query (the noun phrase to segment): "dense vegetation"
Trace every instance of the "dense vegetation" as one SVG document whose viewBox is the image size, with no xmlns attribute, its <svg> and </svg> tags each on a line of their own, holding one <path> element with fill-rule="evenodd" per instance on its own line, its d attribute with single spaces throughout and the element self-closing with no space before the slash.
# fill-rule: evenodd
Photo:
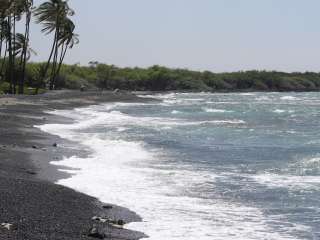
<svg viewBox="0 0 320 240">
<path fill-rule="evenodd" d="M 34 86 L 38 89 L 43 85 L 47 85 L 50 90 L 55 89 L 55 83 L 61 69 L 62 64 L 66 54 L 67 50 L 71 48 L 78 43 L 78 36 L 74 33 L 75 25 L 70 17 L 74 15 L 74 11 L 69 6 L 66 0 L 50 0 L 37 7 L 34 6 L 33 0 L 0 0 L 0 56 L 1 60 L 0 69 L 0 83 L 7 93 L 16 94 L 16 93 L 23 94 L 28 84 L 30 85 L 41 84 Z M 33 74 L 27 73 L 27 63 L 31 55 L 35 53 L 30 46 L 30 24 L 33 17 L 35 18 L 35 22 L 42 25 L 42 32 L 47 35 L 54 34 L 53 39 L 52 48 L 47 63 L 34 66 L 33 71 L 37 71 L 36 78 L 31 81 L 30 77 Z M 19 33 L 17 32 L 18 26 L 23 26 L 25 32 Z"/>
<path fill-rule="evenodd" d="M 90 62 L 89 66 L 69 65 L 62 64 L 60 72 L 55 81 L 55 89 L 80 89 L 82 85 L 89 89 L 97 89 L 112 90 L 117 89 L 128 90 L 151 91 L 172 91 L 176 90 L 183 91 L 316 91 L 320 90 L 320 73 L 314 73 L 310 72 L 302 73 L 294 73 L 258 71 L 252 71 L 228 73 L 214 73 L 207 71 L 202 72 L 183 69 L 171 69 L 159 66 L 153 66 L 149 68 L 120 68 L 113 65 L 102 64 L 97 62 Z M 46 84 L 38 70 L 48 63 L 28 63 L 26 69 L 26 85 L 35 88 L 40 86 L 44 88 Z"/>
</svg>

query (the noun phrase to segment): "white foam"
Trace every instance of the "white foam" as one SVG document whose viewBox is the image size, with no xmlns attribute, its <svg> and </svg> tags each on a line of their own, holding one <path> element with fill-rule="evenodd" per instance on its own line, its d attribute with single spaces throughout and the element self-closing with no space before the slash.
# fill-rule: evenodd
<svg viewBox="0 0 320 240">
<path fill-rule="evenodd" d="M 320 188 L 320 176 L 307 176 L 287 175 L 283 174 L 283 175 L 268 173 L 264 173 L 266 174 L 262 174 L 256 175 L 251 177 L 260 184 L 266 185 L 267 186 L 271 188 L 276 188 L 281 187 L 286 188 L 290 190 L 305 189 L 311 190 L 312 189 L 319 190 Z"/>
<path fill-rule="evenodd" d="M 73 118 L 77 122 L 71 125 L 66 127 L 73 130 L 78 129 L 84 129 L 93 126 L 101 124 L 116 127 L 141 126 L 145 127 L 166 126 L 196 126 L 208 124 L 217 125 L 223 125 L 221 124 L 230 125 L 245 124 L 245 121 L 237 119 L 216 120 L 198 121 L 188 121 L 184 119 L 171 118 L 151 117 L 136 117 L 125 114 L 119 111 L 111 110 L 119 105 L 106 106 L 108 105 L 103 105 L 103 109 L 107 110 L 105 112 L 95 111 L 90 108 L 85 108 L 77 109 L 72 112 L 61 110 L 55 111 L 51 113 L 58 115 Z M 50 127 L 55 128 L 67 128 L 63 125 L 58 124 L 54 125 L 50 125 Z M 42 130 L 46 131 L 47 125 L 39 126 Z"/>
<path fill-rule="evenodd" d="M 296 100 L 299 98 L 292 96 L 284 96 L 279 99 L 284 100 L 292 101 Z"/>
<path fill-rule="evenodd" d="M 174 110 L 170 113 L 175 114 L 180 114 L 182 112 L 180 111 Z"/>
<path fill-rule="evenodd" d="M 253 93 L 241 93 L 238 95 L 245 96 L 254 96 L 257 94 Z"/>
<path fill-rule="evenodd" d="M 102 201 L 117 204 L 132 209 L 144 218 L 144 222 L 128 224 L 128 228 L 144 232 L 150 236 L 150 240 L 213 240 L 254 240 L 260 239 L 279 240 L 296 239 L 289 233 L 296 231 L 299 226 L 292 224 L 280 233 L 275 232 L 269 225 L 269 221 L 277 219 L 268 219 L 260 209 L 218 199 L 193 197 L 185 193 L 188 187 L 195 187 L 204 186 L 210 182 L 210 187 L 214 187 L 217 175 L 209 171 L 195 170 L 186 165 L 170 165 L 160 153 L 165 154 L 164 149 L 151 149 L 142 142 L 130 142 L 113 135 L 112 132 L 102 133 L 83 133 L 85 129 L 99 126 L 114 127 L 118 132 L 124 131 L 129 127 L 134 127 L 138 126 L 167 129 L 177 126 L 185 126 L 207 124 L 219 125 L 224 124 L 246 124 L 243 120 L 232 119 L 228 120 L 195 121 L 189 122 L 182 119 L 147 117 L 134 117 L 115 110 L 116 104 L 77 109 L 73 111 L 57 111 L 53 113 L 75 119 L 75 124 L 52 124 L 40 126 L 42 130 L 79 143 L 87 149 L 92 150 L 92 154 L 85 158 L 75 156 L 51 163 L 60 166 L 61 170 L 72 174 L 71 178 L 60 180 L 58 183 L 72 188 L 98 198 Z M 160 165 L 167 169 L 157 169 Z M 176 95 L 172 93 L 168 98 Z M 72 168 L 72 170 L 66 169 L 64 167 Z"/>
<path fill-rule="evenodd" d="M 269 97 L 265 96 L 262 96 L 258 97 L 254 100 L 261 101 L 267 101 L 271 100 Z"/>
<path fill-rule="evenodd" d="M 105 202 L 117 204 L 134 210 L 144 218 L 143 222 L 129 224 L 127 228 L 144 232 L 150 236 L 149 240 L 161 240 L 165 239 L 172 240 L 210 240 L 214 239 L 221 240 L 228 239 L 232 240 L 263 239 L 279 240 L 292 239 L 289 235 L 274 233 L 268 227 L 267 221 L 261 211 L 252 207 L 247 207 L 217 199 L 202 199 L 185 196 L 180 190 L 186 186 L 197 185 L 215 181 L 216 176 L 209 172 L 194 172 L 188 169 L 162 170 L 149 168 L 157 161 L 155 156 L 144 148 L 143 143 L 138 143 L 100 139 L 94 136 L 86 138 L 82 135 L 78 140 L 87 147 L 95 151 L 87 158 L 81 158 L 74 156 L 51 164 L 69 167 L 78 170 L 63 170 L 74 175 L 70 178 L 58 181 L 58 183 L 95 197 Z M 60 132 L 60 136 L 68 137 L 68 134 Z"/>
<path fill-rule="evenodd" d="M 272 111 L 275 113 L 279 113 L 279 114 L 288 112 L 289 113 L 294 113 L 294 111 L 292 110 L 286 110 L 280 109 L 276 109 Z"/>
<path fill-rule="evenodd" d="M 204 111 L 208 113 L 228 113 L 233 112 L 233 111 L 221 109 L 206 108 L 203 108 Z"/>
<path fill-rule="evenodd" d="M 285 110 L 277 109 L 272 112 L 276 113 L 283 113 L 287 111 Z"/>
</svg>

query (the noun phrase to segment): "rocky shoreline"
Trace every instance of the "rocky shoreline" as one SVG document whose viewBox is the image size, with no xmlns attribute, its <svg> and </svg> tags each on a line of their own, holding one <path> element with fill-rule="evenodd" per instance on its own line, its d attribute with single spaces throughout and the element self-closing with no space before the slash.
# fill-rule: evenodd
<svg viewBox="0 0 320 240">
<path fill-rule="evenodd" d="M 69 146 L 73 144 L 57 137 L 43 132 L 33 126 L 49 123 L 66 122 L 71 120 L 60 117 L 49 115 L 46 111 L 56 109 L 68 109 L 107 102 L 121 101 L 126 102 L 136 102 L 147 101 L 129 93 L 93 92 L 65 91 L 57 91 L 37 96 L 0 96 L 0 239 L 7 240 L 37 240 L 48 239 L 52 240 L 101 239 L 111 239 L 118 240 L 123 239 L 134 240 L 146 237 L 143 233 L 135 232 L 122 228 L 125 223 L 142 220 L 139 216 L 130 210 L 117 206 L 101 203 L 96 199 L 65 187 L 54 184 L 56 180 L 67 177 L 67 173 L 57 171 L 57 167 L 50 165 L 50 161 L 57 160 L 76 153 Z M 84 152 L 80 153 L 76 154 L 87 154 Z"/>
</svg>

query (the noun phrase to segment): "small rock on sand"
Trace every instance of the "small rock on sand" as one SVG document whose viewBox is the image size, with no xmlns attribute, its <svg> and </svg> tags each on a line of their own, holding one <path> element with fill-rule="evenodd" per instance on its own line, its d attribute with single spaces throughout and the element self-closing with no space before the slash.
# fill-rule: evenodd
<svg viewBox="0 0 320 240">
<path fill-rule="evenodd" d="M 90 229 L 88 235 L 90 237 L 98 239 L 103 239 L 105 238 L 105 234 L 98 232 L 100 231 L 96 228 L 94 227 Z"/>
<path fill-rule="evenodd" d="M 26 173 L 32 175 L 36 175 L 37 173 L 31 170 L 27 170 Z"/>
<path fill-rule="evenodd" d="M 112 209 L 114 207 L 110 205 L 103 205 L 105 206 L 101 206 L 105 209 Z"/>
<path fill-rule="evenodd" d="M 13 231 L 17 229 L 17 228 L 14 224 L 8 223 L 1 223 L 1 227 L 9 231 Z"/>
</svg>

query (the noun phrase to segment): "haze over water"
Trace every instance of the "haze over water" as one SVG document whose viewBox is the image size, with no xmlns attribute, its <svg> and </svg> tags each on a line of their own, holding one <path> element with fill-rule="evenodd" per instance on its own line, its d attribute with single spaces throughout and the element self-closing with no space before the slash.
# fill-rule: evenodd
<svg viewBox="0 0 320 240">
<path fill-rule="evenodd" d="M 128 228 L 143 231 L 155 240 L 258 239 L 320 239 L 320 132 L 319 128 L 320 110 L 320 93 L 240 93 L 218 94 L 201 93 L 179 94 L 167 94 L 150 96 L 163 101 L 146 103 L 112 103 L 71 110 L 56 111 L 52 113 L 69 117 L 75 120 L 75 124 L 56 124 L 42 125 L 41 129 L 79 143 L 79 149 L 85 148 L 91 151 L 90 157 L 84 158 L 76 156 L 52 163 L 61 166 L 62 170 L 74 174 L 71 178 L 60 180 L 59 183 L 96 197 L 103 201 L 130 208 L 138 213 L 145 220 L 141 223 L 130 223 Z M 63 166 L 75 168 L 67 171 Z"/>
</svg>

